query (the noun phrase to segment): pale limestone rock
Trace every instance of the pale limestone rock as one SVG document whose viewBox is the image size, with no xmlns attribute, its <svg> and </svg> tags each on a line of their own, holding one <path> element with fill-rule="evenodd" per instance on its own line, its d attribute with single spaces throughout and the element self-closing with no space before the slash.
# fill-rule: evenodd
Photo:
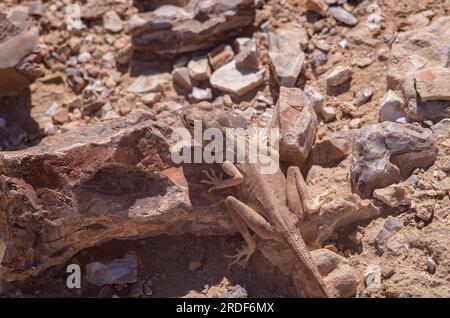
<svg viewBox="0 0 450 318">
<path fill-rule="evenodd" d="M 113 10 L 106 12 L 103 16 L 103 24 L 105 29 L 114 33 L 117 33 L 123 30 L 123 23 L 121 19 L 117 13 Z"/>
<path fill-rule="evenodd" d="M 320 15 L 325 17 L 327 15 L 328 5 L 322 0 L 306 0 L 305 6 L 307 10 L 315 12 Z"/>
<path fill-rule="evenodd" d="M 377 200 L 383 203 L 392 208 L 397 208 L 401 206 L 411 206 L 411 200 L 408 194 L 408 192 L 405 186 L 395 184 L 387 187 L 386 188 L 376 189 L 373 192 L 373 197 Z"/>
<path fill-rule="evenodd" d="M 215 71 L 210 78 L 210 82 L 213 87 L 227 93 L 229 93 L 240 96 L 252 90 L 261 84 L 264 80 L 264 70 L 256 71 L 251 70 L 237 67 L 235 60 L 223 66 Z"/>
<path fill-rule="evenodd" d="M 402 99 L 398 96 L 397 96 L 395 92 L 391 90 L 388 90 L 380 101 L 379 108 L 379 122 L 388 121 L 395 122 L 397 119 L 405 117 L 405 115 L 403 111 L 403 107 L 404 103 Z"/>
<path fill-rule="evenodd" d="M 428 101 L 441 100 L 450 101 L 450 68 L 434 68 L 418 71 L 415 75 L 416 89 L 422 101 Z"/>
<path fill-rule="evenodd" d="M 305 30 L 292 28 L 288 30 L 284 29 L 279 29 L 274 32 L 269 32 L 269 62 L 277 83 L 281 86 L 292 87 L 296 84 L 297 79 L 301 72 L 305 57 L 303 50 L 307 45 L 308 41 L 308 38 Z"/>
<path fill-rule="evenodd" d="M 277 127 L 280 131 L 280 160 L 285 161 L 292 162 L 299 165 L 306 160 L 314 142 L 315 136 L 317 129 L 317 117 L 311 105 L 307 102 L 307 98 L 299 88 L 289 88 L 281 86 L 280 91 L 279 98 L 275 107 L 275 112 L 273 118 L 272 127 Z"/>
<path fill-rule="evenodd" d="M 192 91 L 192 84 L 190 75 L 188 69 L 185 67 L 178 67 L 180 68 L 175 68 L 172 73 L 173 80 L 178 84 L 190 91 L 191 89 Z"/>
<path fill-rule="evenodd" d="M 164 89 L 172 79 L 171 74 L 165 73 L 153 75 L 145 76 L 147 75 L 142 75 L 135 79 L 133 83 L 128 87 L 128 92 L 136 94 L 139 94 L 151 92 L 160 92 L 164 90 Z"/>
<path fill-rule="evenodd" d="M 336 66 L 336 67 L 332 69 L 325 74 L 327 86 L 332 87 L 337 86 L 342 84 L 348 80 L 352 77 L 352 68 L 348 66 Z"/>
<path fill-rule="evenodd" d="M 208 80 L 210 77 L 211 73 L 211 69 L 208 62 L 208 58 L 205 56 L 201 56 L 203 57 L 198 57 L 193 59 L 188 63 L 187 67 L 191 78 L 195 80 L 202 81 Z"/>
</svg>

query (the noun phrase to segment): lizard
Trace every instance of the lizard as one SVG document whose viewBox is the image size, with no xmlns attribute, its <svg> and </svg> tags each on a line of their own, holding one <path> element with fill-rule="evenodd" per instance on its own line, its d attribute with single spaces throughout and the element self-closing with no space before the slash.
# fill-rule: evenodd
<svg viewBox="0 0 450 318">
<path fill-rule="evenodd" d="M 278 166 L 275 172 L 271 174 L 261 173 L 260 162 L 252 163 L 247 158 L 242 162 L 235 163 L 225 160 L 219 164 L 229 178 L 223 179 L 223 173 L 216 174 L 211 168 L 211 172 L 203 171 L 208 179 L 200 181 L 211 186 L 207 192 L 233 187 L 238 187 L 238 198 L 234 196 L 227 196 L 224 201 L 230 216 L 237 229 L 244 239 L 246 246 L 236 254 L 228 257 L 233 260 L 230 266 L 243 259 L 245 266 L 256 249 L 256 240 L 250 233 L 249 228 L 258 236 L 263 239 L 283 241 L 292 249 L 302 268 L 313 280 L 323 297 L 333 297 L 325 283 L 299 231 L 298 224 L 307 214 L 316 212 L 324 201 L 321 197 L 311 198 L 308 193 L 305 181 L 298 167 L 292 166 L 288 168 L 286 177 Z M 196 105 L 188 106 L 183 110 L 182 122 L 192 135 L 196 122 L 201 122 L 203 131 L 209 128 L 218 128 L 227 139 L 225 129 L 230 127 L 230 121 L 225 113 L 208 102 L 202 102 Z M 246 146 L 238 143 L 235 147 Z"/>
</svg>

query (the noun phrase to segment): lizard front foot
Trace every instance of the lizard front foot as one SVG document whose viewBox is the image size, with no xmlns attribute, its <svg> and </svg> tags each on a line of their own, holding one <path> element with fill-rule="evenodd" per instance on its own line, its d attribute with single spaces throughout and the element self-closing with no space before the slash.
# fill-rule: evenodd
<svg viewBox="0 0 450 318">
<path fill-rule="evenodd" d="M 222 189 L 224 181 L 222 172 L 220 172 L 218 176 L 216 173 L 213 169 L 210 169 L 210 173 L 206 170 L 201 171 L 206 175 L 208 179 L 202 180 L 201 179 L 201 183 L 212 185 L 208 190 L 208 192 L 211 192 L 218 189 Z"/>
<path fill-rule="evenodd" d="M 250 258 L 255 251 L 256 249 L 256 243 L 251 243 L 253 244 L 247 245 L 241 249 L 242 250 L 237 249 L 237 253 L 233 255 L 225 255 L 226 258 L 234 260 L 228 265 L 229 270 L 234 264 L 235 264 L 239 262 L 240 260 L 244 258 L 244 262 L 243 267 L 245 268 L 247 265 Z"/>
</svg>

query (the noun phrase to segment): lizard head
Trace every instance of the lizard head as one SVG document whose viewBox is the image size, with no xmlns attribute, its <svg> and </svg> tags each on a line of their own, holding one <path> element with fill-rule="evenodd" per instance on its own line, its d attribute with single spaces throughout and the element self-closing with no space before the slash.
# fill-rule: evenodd
<svg viewBox="0 0 450 318">
<path fill-rule="evenodd" d="M 184 125 L 188 129 L 193 133 L 194 127 L 196 121 L 201 121 L 202 123 L 203 130 L 210 128 L 218 128 L 222 130 L 225 128 L 230 127 L 230 122 L 228 118 L 224 112 L 219 109 L 208 102 L 202 102 L 187 108 L 183 110 L 182 119 Z"/>
</svg>

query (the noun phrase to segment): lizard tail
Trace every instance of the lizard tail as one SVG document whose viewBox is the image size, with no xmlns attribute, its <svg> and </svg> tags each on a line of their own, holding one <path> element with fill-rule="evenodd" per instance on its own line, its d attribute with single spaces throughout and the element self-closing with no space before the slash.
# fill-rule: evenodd
<svg viewBox="0 0 450 318">
<path fill-rule="evenodd" d="M 300 235 L 291 235 L 287 240 L 287 242 L 292 249 L 294 251 L 302 266 L 307 272 L 311 276 L 313 277 L 316 282 L 317 287 L 319 288 L 323 296 L 324 297 L 329 298 L 334 297 L 328 289 L 310 253 L 308 248 Z"/>
</svg>

